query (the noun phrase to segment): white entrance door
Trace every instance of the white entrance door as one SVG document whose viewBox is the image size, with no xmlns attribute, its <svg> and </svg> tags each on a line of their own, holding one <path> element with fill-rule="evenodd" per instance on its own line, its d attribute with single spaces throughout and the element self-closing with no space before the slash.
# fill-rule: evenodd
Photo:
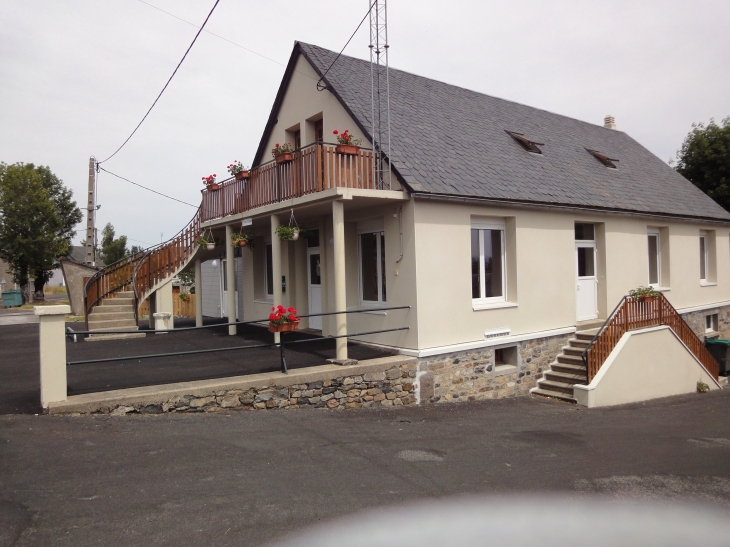
<svg viewBox="0 0 730 547">
<path fill-rule="evenodd" d="M 581 321 L 598 318 L 597 299 L 596 253 L 595 241 L 578 241 L 576 245 L 577 294 L 576 298 L 577 306 L 577 320 Z"/>
<path fill-rule="evenodd" d="M 308 262 L 308 287 L 309 309 L 309 314 L 322 313 L 321 286 L 320 256 L 319 247 L 308 248 L 307 252 Z M 309 317 L 309 326 L 311 329 L 322 330 L 322 317 Z"/>
</svg>

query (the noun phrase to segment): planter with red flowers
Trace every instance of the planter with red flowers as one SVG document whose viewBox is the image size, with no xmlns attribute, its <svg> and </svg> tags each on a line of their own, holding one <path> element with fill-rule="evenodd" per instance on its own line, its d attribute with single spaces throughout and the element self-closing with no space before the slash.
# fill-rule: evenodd
<svg viewBox="0 0 730 547">
<path fill-rule="evenodd" d="M 206 190 L 211 191 L 218 190 L 220 186 L 216 183 L 216 174 L 213 174 L 206 177 L 202 177 L 203 182 L 206 187 Z"/>
<path fill-rule="evenodd" d="M 297 312 L 293 307 L 285 308 L 281 305 L 270 308 L 272 312 L 269 316 L 269 331 L 273 333 L 298 330 L 300 319 L 296 314 Z"/>
<path fill-rule="evenodd" d="M 346 130 L 340 134 L 336 128 L 333 132 L 337 139 L 338 143 L 335 149 L 336 153 L 347 155 L 357 155 L 360 150 L 360 144 L 362 143 L 362 139 L 356 139 Z"/>
<path fill-rule="evenodd" d="M 277 164 L 281 164 L 288 163 L 293 161 L 293 152 L 291 148 L 291 143 L 286 143 L 282 145 L 277 143 L 271 152 Z"/>
<path fill-rule="evenodd" d="M 242 163 L 236 160 L 231 164 L 227 167 L 230 174 L 234 176 L 236 180 L 244 180 L 249 178 L 249 170 L 242 165 Z"/>
</svg>

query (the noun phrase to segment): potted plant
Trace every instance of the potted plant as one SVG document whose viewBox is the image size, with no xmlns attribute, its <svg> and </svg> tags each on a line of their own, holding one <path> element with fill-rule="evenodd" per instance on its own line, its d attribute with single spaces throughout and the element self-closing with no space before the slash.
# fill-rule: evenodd
<svg viewBox="0 0 730 547">
<path fill-rule="evenodd" d="M 277 143 L 271 152 L 277 164 L 287 163 L 293 161 L 293 152 L 291 148 L 291 143 L 286 143 L 282 145 Z"/>
<path fill-rule="evenodd" d="M 199 246 L 205 246 L 207 250 L 214 250 L 216 245 L 214 238 L 209 234 L 203 234 L 198 240 L 197 242 Z"/>
<path fill-rule="evenodd" d="M 219 185 L 216 182 L 216 174 L 213 174 L 206 177 L 202 177 L 203 182 L 206 187 L 207 191 L 214 191 L 219 189 Z"/>
<path fill-rule="evenodd" d="M 298 330 L 300 319 L 296 314 L 297 312 L 293 307 L 285 308 L 281 305 L 271 308 L 271 313 L 269 316 L 269 331 L 273 333 L 280 332 Z"/>
<path fill-rule="evenodd" d="M 233 247 L 246 247 L 253 248 L 253 240 L 255 236 L 252 232 L 245 230 L 240 233 L 232 233 L 231 238 Z"/>
<path fill-rule="evenodd" d="M 244 180 L 249 178 L 249 170 L 242 165 L 242 163 L 236 160 L 231 164 L 227 167 L 230 174 L 234 176 L 236 180 Z"/>
<path fill-rule="evenodd" d="M 362 139 L 354 139 L 347 129 L 341 134 L 335 129 L 332 133 L 338 137 L 336 137 L 339 144 L 335 148 L 336 153 L 347 155 L 357 155 L 359 152 Z"/>
<path fill-rule="evenodd" d="M 288 240 L 295 241 L 298 239 L 301 231 L 298 227 L 292 227 L 280 225 L 276 229 L 276 233 L 281 240 L 288 241 Z"/>
<path fill-rule="evenodd" d="M 662 294 L 651 287 L 643 287 L 641 286 L 636 289 L 629 290 L 629 295 L 634 301 L 639 302 L 643 302 L 649 299 L 653 299 L 658 297 Z"/>
</svg>

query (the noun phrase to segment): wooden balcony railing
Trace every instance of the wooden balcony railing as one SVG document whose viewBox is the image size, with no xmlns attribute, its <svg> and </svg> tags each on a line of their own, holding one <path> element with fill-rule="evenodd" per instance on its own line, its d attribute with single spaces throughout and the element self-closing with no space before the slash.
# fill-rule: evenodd
<svg viewBox="0 0 730 547">
<path fill-rule="evenodd" d="M 711 376 L 718 380 L 719 365 L 706 348 L 703 341 L 699 338 L 664 296 L 648 298 L 642 301 L 626 295 L 622 300 L 583 353 L 583 360 L 587 368 L 587 382 L 590 383 L 621 338 L 628 331 L 647 327 L 665 325 L 670 327 L 678 337 L 696 357 Z"/>
<path fill-rule="evenodd" d="M 232 178 L 222 182 L 219 189 L 214 191 L 204 190 L 201 208 L 203 222 L 247 211 L 259 207 L 337 187 L 369 189 L 377 189 L 373 170 L 377 155 L 371 151 L 361 149 L 358 155 L 336 154 L 334 145 L 316 143 L 294 151 L 292 162 L 281 164 L 272 161 L 251 170 L 249 179 L 239 181 Z"/>
</svg>

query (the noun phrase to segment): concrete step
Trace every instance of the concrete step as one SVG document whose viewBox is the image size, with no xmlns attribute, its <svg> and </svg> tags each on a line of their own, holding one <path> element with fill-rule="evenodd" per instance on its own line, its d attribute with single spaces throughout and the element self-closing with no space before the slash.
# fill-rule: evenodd
<svg viewBox="0 0 730 547">
<path fill-rule="evenodd" d="M 103 306 L 120 306 L 118 305 L 134 306 L 134 297 L 116 297 L 114 298 L 107 298 L 102 301 L 100 305 Z"/>
<path fill-rule="evenodd" d="M 132 329 L 136 330 L 138 327 L 133 317 L 132 319 L 107 320 L 97 321 L 93 321 L 89 318 L 88 325 L 90 331 L 120 329 Z"/>
<path fill-rule="evenodd" d="M 599 329 L 605 324 L 605 319 L 598 319 L 596 320 L 592 320 L 580 322 L 576 323 L 576 327 L 577 331 L 582 331 L 592 329 Z"/>
<path fill-rule="evenodd" d="M 84 339 L 88 342 L 110 340 L 128 339 L 135 338 L 142 338 L 146 337 L 146 333 L 134 332 L 130 332 L 128 335 L 127 333 L 121 334 L 92 334 Z"/>
<path fill-rule="evenodd" d="M 569 364 L 556 362 L 553 362 L 550 366 L 549 370 L 571 374 L 580 375 L 587 379 L 586 367 L 582 365 Z"/>
<path fill-rule="evenodd" d="M 571 396 L 566 395 L 565 393 L 553 391 L 548 389 L 538 388 L 534 388 L 530 390 L 531 395 L 532 394 L 547 397 L 555 398 L 576 404 L 576 400 Z"/>
<path fill-rule="evenodd" d="M 541 379 L 536 383 L 538 388 L 554 392 L 561 393 L 565 396 L 573 397 L 573 384 L 545 379 Z"/>
<path fill-rule="evenodd" d="M 88 317 L 89 321 L 117 320 L 121 320 L 134 319 L 134 311 L 116 311 L 108 313 L 94 310 Z"/>
<path fill-rule="evenodd" d="M 583 362 L 580 356 L 571 355 L 559 354 L 556 359 L 558 363 L 562 363 L 583 366 Z"/>
<path fill-rule="evenodd" d="M 133 298 L 134 296 L 134 292 L 132 291 L 121 291 L 114 293 L 115 297 L 120 298 L 118 297 L 125 298 Z"/>
<path fill-rule="evenodd" d="M 544 379 L 550 381 L 568 384 L 585 384 L 587 379 L 587 375 L 576 373 L 569 373 L 561 371 L 551 370 L 544 372 Z"/>
<path fill-rule="evenodd" d="M 578 347 L 566 346 L 562 348 L 562 353 L 566 355 L 576 356 L 580 357 L 585 349 L 586 348 L 580 347 Z"/>
<path fill-rule="evenodd" d="M 100 312 L 104 313 L 123 312 L 127 312 L 131 311 L 134 312 L 134 303 L 131 304 L 113 305 L 95 306 L 92 311 L 92 313 Z"/>
<path fill-rule="evenodd" d="M 591 329 L 579 331 L 575 333 L 575 338 L 580 340 L 584 340 L 591 341 L 599 329 L 595 328 L 596 329 Z"/>
<path fill-rule="evenodd" d="M 571 338 L 568 342 L 570 347 L 584 349 L 589 346 L 590 340 L 580 340 L 575 338 Z"/>
</svg>

